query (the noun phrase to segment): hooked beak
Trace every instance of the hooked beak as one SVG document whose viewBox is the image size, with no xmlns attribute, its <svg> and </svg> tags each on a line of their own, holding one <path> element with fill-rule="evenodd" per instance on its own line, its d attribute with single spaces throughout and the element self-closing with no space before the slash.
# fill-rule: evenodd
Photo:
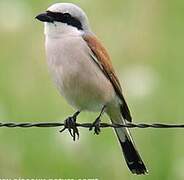
<svg viewBox="0 0 184 180">
<path fill-rule="evenodd" d="M 54 22 L 53 18 L 49 16 L 47 12 L 43 12 L 45 13 L 42 13 L 36 16 L 35 18 L 42 22 L 54 23 L 52 22 Z"/>
</svg>

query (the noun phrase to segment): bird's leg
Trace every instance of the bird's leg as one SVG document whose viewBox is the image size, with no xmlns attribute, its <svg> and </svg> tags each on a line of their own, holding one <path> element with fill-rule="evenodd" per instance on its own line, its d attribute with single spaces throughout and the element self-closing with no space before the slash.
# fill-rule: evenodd
<svg viewBox="0 0 184 180">
<path fill-rule="evenodd" d="M 93 130 L 94 127 L 94 134 L 98 135 L 99 134 L 101 130 L 100 129 L 100 125 L 101 119 L 100 119 L 104 112 L 105 112 L 106 106 L 103 106 L 103 107 L 99 115 L 96 119 L 92 124 L 90 128 L 89 129 L 90 131 Z"/>
<path fill-rule="evenodd" d="M 79 131 L 76 125 L 77 116 L 80 114 L 80 111 L 78 111 L 72 116 L 67 118 L 64 123 L 64 128 L 61 130 L 59 131 L 61 132 L 65 131 L 67 128 L 70 134 L 73 138 L 74 142 L 76 139 L 76 135 L 79 140 Z"/>
</svg>

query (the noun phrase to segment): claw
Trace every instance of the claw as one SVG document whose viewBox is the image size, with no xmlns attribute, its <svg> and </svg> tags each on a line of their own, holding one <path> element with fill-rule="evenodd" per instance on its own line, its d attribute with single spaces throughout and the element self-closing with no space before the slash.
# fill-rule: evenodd
<svg viewBox="0 0 184 180">
<path fill-rule="evenodd" d="M 100 123 L 101 121 L 99 116 L 92 124 L 90 128 L 89 127 L 89 131 L 92 131 L 94 127 L 94 134 L 99 135 L 99 134 L 101 131 L 100 127 Z"/>
<path fill-rule="evenodd" d="M 100 131 L 101 133 L 100 125 L 101 119 L 100 119 L 104 112 L 105 112 L 106 106 L 103 106 L 102 110 L 101 110 L 100 114 L 95 121 L 94 121 L 89 129 L 89 131 L 93 130 L 94 127 L 94 134 L 99 135 Z"/>
<path fill-rule="evenodd" d="M 80 111 L 76 112 L 73 116 L 66 119 L 64 124 L 64 128 L 60 130 L 61 133 L 67 129 L 68 129 L 69 132 L 73 139 L 74 142 L 76 139 L 76 135 L 78 140 L 79 138 L 79 131 L 77 127 L 76 119 L 78 115 L 80 112 L 78 112 Z"/>
</svg>

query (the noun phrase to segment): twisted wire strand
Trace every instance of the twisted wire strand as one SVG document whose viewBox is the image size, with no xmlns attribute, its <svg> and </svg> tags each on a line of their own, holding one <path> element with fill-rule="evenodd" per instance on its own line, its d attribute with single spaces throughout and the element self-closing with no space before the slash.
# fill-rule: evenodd
<svg viewBox="0 0 184 180">
<path fill-rule="evenodd" d="M 100 127 L 103 128 L 119 128 L 123 127 L 132 128 L 142 128 L 140 129 L 149 128 L 184 128 L 184 124 L 171 124 L 155 123 L 151 124 L 141 123 L 136 124 L 134 123 L 127 123 L 124 125 L 120 124 L 116 124 L 100 123 Z M 44 122 L 32 123 L 28 122 L 22 123 L 14 123 L 16 122 L 5 123 L 1 122 L 0 124 L 0 128 L 4 128 L 2 127 L 9 128 L 30 128 L 34 127 L 39 128 L 47 128 L 62 127 L 66 125 L 64 123 L 54 122 Z M 76 127 L 87 128 L 89 128 L 93 125 L 90 123 L 76 123 Z"/>
</svg>

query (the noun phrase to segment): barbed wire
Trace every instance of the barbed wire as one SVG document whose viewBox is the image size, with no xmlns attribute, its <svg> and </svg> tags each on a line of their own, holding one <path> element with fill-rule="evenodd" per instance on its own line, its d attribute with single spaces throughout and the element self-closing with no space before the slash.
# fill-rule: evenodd
<svg viewBox="0 0 184 180">
<path fill-rule="evenodd" d="M 184 124 L 171 124 L 155 123 L 151 124 L 143 123 L 134 124 L 136 123 L 127 123 L 123 125 L 121 124 L 117 124 L 113 123 L 113 124 L 104 123 L 100 123 L 100 128 L 119 128 L 123 127 L 132 128 L 184 128 Z M 1 121 L 0 126 L 0 128 L 6 127 L 7 128 L 29 128 L 33 127 L 44 128 L 48 128 L 61 127 L 65 126 L 65 123 L 54 122 L 44 122 L 32 123 L 28 122 L 18 123 L 13 122 L 7 123 L 2 123 Z M 75 123 L 76 127 L 89 128 L 94 125 L 91 123 Z"/>
<path fill-rule="evenodd" d="M 18 123 L 13 122 L 7 123 L 0 123 L 0 128 L 4 128 L 2 127 L 9 128 L 34 128 L 32 127 L 41 128 L 50 128 L 63 127 L 63 129 L 59 131 L 62 132 L 66 130 L 68 130 L 74 141 L 76 140 L 76 136 L 79 140 L 79 132 L 78 127 L 81 128 L 88 128 L 89 130 L 93 130 L 94 127 L 94 134 L 99 134 L 101 130 L 99 129 L 104 128 L 120 128 L 124 127 L 131 128 L 142 128 L 140 129 L 149 128 L 158 128 L 156 129 L 162 128 L 160 129 L 167 128 L 184 128 L 184 124 L 171 124 L 155 123 L 151 124 L 141 123 L 137 124 L 133 123 L 119 124 L 112 123 L 114 124 L 102 123 L 96 125 L 92 123 L 78 123 L 74 121 L 65 121 L 64 123 L 54 122 L 44 122 L 32 123 L 28 122 Z"/>
</svg>

